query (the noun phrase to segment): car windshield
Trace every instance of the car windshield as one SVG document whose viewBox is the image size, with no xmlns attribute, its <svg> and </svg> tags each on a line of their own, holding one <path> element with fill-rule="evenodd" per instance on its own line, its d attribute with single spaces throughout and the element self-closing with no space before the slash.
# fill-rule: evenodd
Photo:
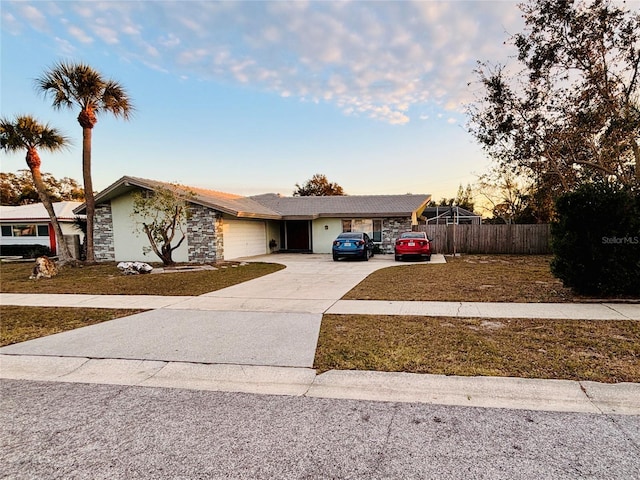
<svg viewBox="0 0 640 480">
<path fill-rule="evenodd" d="M 343 239 L 361 239 L 362 237 L 362 233 L 343 233 L 339 235 L 338 238 Z"/>
<path fill-rule="evenodd" d="M 423 239 L 425 238 L 425 234 L 421 232 L 410 232 L 406 233 L 402 233 L 400 238 L 416 238 Z"/>
</svg>

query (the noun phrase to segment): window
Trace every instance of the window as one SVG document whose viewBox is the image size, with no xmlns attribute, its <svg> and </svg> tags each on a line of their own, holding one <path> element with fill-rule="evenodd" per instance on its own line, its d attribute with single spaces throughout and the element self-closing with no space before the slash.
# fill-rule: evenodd
<svg viewBox="0 0 640 480">
<path fill-rule="evenodd" d="M 4 237 L 49 237 L 49 229 L 48 225 L 40 225 L 32 224 L 28 225 L 22 224 L 17 224 L 15 225 L 2 225 L 1 230 L 1 235 Z"/>
<path fill-rule="evenodd" d="M 32 224 L 33 225 L 13 225 L 13 236 L 36 236 L 37 230 L 36 225 Z"/>
<path fill-rule="evenodd" d="M 382 242 L 382 219 L 353 219 L 349 220 L 342 220 L 342 232 L 358 232 L 365 233 L 375 242 Z"/>
<path fill-rule="evenodd" d="M 374 242 L 382 242 L 382 220 L 378 219 L 377 220 L 373 220 L 373 233 L 372 238 Z"/>
<path fill-rule="evenodd" d="M 361 232 L 366 233 L 370 235 L 373 230 L 373 224 L 371 219 L 352 219 L 352 231 L 357 232 Z"/>
</svg>

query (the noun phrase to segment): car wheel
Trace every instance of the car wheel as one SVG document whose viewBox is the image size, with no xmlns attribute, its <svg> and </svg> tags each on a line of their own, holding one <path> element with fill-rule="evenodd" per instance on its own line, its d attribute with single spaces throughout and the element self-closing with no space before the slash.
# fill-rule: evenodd
<svg viewBox="0 0 640 480">
<path fill-rule="evenodd" d="M 426 256 L 426 260 L 429 261 L 431 261 L 431 255 L 427 255 L 429 256 Z"/>
<path fill-rule="evenodd" d="M 399 255 L 395 255 L 395 261 L 399 261 L 401 260 L 401 256 Z"/>
<path fill-rule="evenodd" d="M 364 261 L 368 261 L 369 259 L 369 250 L 365 248 L 364 252 L 363 253 L 363 259 Z"/>
<path fill-rule="evenodd" d="M 333 261 L 338 261 L 339 258 L 337 254 L 334 253 L 333 256 Z"/>
</svg>

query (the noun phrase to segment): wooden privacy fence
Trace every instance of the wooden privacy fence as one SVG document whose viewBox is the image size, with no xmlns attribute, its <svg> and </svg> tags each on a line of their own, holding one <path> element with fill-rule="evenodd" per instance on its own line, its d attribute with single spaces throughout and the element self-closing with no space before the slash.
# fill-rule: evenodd
<svg viewBox="0 0 640 480">
<path fill-rule="evenodd" d="M 433 251 L 437 253 L 451 254 L 456 253 L 509 254 L 550 254 L 550 224 L 526 224 L 497 225 L 481 224 L 479 225 L 418 225 L 417 230 L 427 232 L 428 237 L 432 239 Z"/>
</svg>

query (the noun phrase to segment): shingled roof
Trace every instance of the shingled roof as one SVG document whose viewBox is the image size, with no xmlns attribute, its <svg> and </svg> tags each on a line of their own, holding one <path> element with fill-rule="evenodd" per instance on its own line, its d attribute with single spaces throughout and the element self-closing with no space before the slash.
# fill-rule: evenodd
<svg viewBox="0 0 640 480">
<path fill-rule="evenodd" d="M 0 220 L 8 222 L 11 221 L 50 221 L 48 213 L 42 203 L 35 203 L 33 204 L 14 206 L 0 206 Z M 75 218 L 73 211 L 83 203 L 72 201 L 52 202 L 57 219 L 63 221 L 69 221 L 73 222 Z"/>
<path fill-rule="evenodd" d="M 312 219 L 323 217 L 362 217 L 371 218 L 411 216 L 415 212 L 418 216 L 432 197 L 427 194 L 341 196 L 307 197 L 284 197 L 277 194 L 269 194 L 247 197 L 217 191 L 185 186 L 180 186 L 184 191 L 193 194 L 191 202 L 205 206 L 239 218 L 255 218 L 281 220 Z M 135 189 L 177 188 L 174 184 L 136 177 L 124 176 L 96 195 L 96 204 L 103 203 Z M 74 211 L 78 213 L 85 213 L 85 205 L 83 204 Z"/>
<path fill-rule="evenodd" d="M 251 198 L 272 210 L 276 211 L 285 219 L 312 219 L 322 217 L 364 217 L 371 218 L 411 216 L 414 211 L 419 215 L 431 198 L 429 194 L 379 195 L 337 196 L 305 196 L 285 197 L 275 194 L 258 195 Z"/>
<path fill-rule="evenodd" d="M 280 214 L 257 202 L 248 197 L 216 191 L 186 186 L 180 186 L 184 192 L 194 194 L 190 201 L 193 203 L 208 207 L 236 217 L 247 218 L 280 219 Z M 124 176 L 96 195 L 96 204 L 102 203 L 136 189 L 154 190 L 158 188 L 176 188 L 175 184 L 136 177 Z M 84 204 L 75 211 L 85 213 Z"/>
</svg>

